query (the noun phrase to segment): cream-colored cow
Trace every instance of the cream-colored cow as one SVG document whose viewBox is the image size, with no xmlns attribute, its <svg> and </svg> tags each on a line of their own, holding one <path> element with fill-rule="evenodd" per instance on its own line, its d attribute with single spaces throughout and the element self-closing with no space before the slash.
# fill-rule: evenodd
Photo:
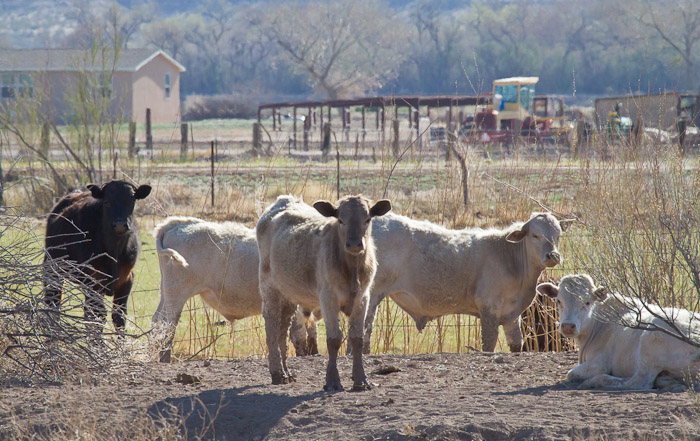
<svg viewBox="0 0 700 441">
<path fill-rule="evenodd" d="M 297 304 L 312 311 L 320 308 L 326 327 L 329 358 L 324 389 L 328 391 L 342 390 L 336 362 L 342 339 L 338 315 L 341 310 L 349 317 L 349 341 L 354 350 L 352 376 L 354 390 L 364 390 L 370 388 L 362 364 L 362 347 L 363 327 L 369 299 L 369 291 L 376 270 L 375 249 L 371 235 L 371 219 L 383 215 L 391 209 L 390 201 L 380 200 L 373 207 L 365 197 L 349 196 L 342 199 L 335 205 L 326 201 L 317 201 L 313 208 L 294 196 L 281 196 L 262 214 L 256 228 L 260 257 L 260 290 L 262 298 L 269 358 L 269 367 L 273 384 L 286 383 L 295 380 L 286 366 L 286 344 L 289 322 Z"/>
<path fill-rule="evenodd" d="M 171 348 L 175 330 L 184 305 L 189 298 L 199 295 L 206 304 L 219 312 L 229 321 L 261 314 L 262 304 L 258 284 L 259 255 L 254 230 L 234 222 L 215 223 L 191 217 L 170 217 L 157 226 L 154 231 L 161 275 L 160 301 L 152 319 L 152 327 L 161 347 L 160 359 L 163 363 L 171 360 Z M 298 355 L 309 355 L 316 352 L 315 322 L 311 320 L 308 326 L 308 343 L 306 333 L 296 341 L 297 333 L 292 333 L 292 339 Z M 305 318 L 301 313 L 296 316 L 300 321 L 297 327 L 304 329 Z"/>
<path fill-rule="evenodd" d="M 383 298 L 388 296 L 413 318 L 419 331 L 423 329 L 428 321 L 447 314 L 470 314 L 480 318 L 482 333 L 482 347 L 484 351 L 493 351 L 497 342 L 499 325 L 503 325 L 507 341 L 512 351 L 520 351 L 522 344 L 520 316 L 533 300 L 538 277 L 545 268 L 557 265 L 562 260 L 557 247 L 562 231 L 571 221 L 558 221 L 553 215 L 546 213 L 534 213 L 528 221 L 516 223 L 505 229 L 471 229 L 455 230 L 444 228 L 427 221 L 416 221 L 404 216 L 390 214 L 374 221 L 372 234 L 377 248 L 378 267 L 365 326 L 364 351 L 368 352 L 376 309 Z"/>
<path fill-rule="evenodd" d="M 663 308 L 653 305 L 645 305 L 636 299 L 617 295 L 608 295 L 605 288 L 595 286 L 591 277 L 585 274 L 577 274 L 563 277 L 558 286 L 548 283 L 538 284 L 537 291 L 556 299 L 560 320 L 559 329 L 562 335 L 575 339 L 579 349 L 579 365 L 568 371 L 567 380 L 582 381 L 581 388 L 652 389 L 659 374 L 681 380 L 688 378 L 695 378 L 700 370 L 700 349 L 664 332 L 681 333 L 688 338 L 700 343 L 700 316 L 684 309 Z M 672 319 L 674 330 L 662 317 Z M 638 329 L 630 326 L 640 326 L 647 329 Z"/>
</svg>

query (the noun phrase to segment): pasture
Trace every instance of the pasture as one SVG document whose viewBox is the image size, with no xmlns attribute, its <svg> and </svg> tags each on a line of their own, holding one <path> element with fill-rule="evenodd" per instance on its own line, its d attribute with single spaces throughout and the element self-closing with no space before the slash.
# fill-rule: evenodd
<svg viewBox="0 0 700 441">
<path fill-rule="evenodd" d="M 696 439 L 700 431 L 695 418 L 700 408 L 693 393 L 616 393 L 579 391 L 565 382 L 566 371 L 577 363 L 574 353 L 509 354 L 502 334 L 494 355 L 481 354 L 478 319 L 460 314 L 434 320 L 419 334 L 412 319 L 388 299 L 381 303 L 366 368 L 374 388 L 366 393 L 321 394 L 325 357 L 291 358 L 290 365 L 298 374 L 298 382 L 289 386 L 269 386 L 263 318 L 259 316 L 230 323 L 196 298 L 189 301 L 178 326 L 173 354 L 181 362 L 170 365 L 156 364 L 147 333 L 159 296 L 160 273 L 151 230 L 168 215 L 195 216 L 210 220 L 234 220 L 253 228 L 262 210 L 279 194 L 301 194 L 306 202 L 360 192 L 372 199 L 389 198 L 396 212 L 450 227 L 503 227 L 546 209 L 577 222 L 563 235 L 559 246 L 564 262 L 542 273 L 541 280 L 557 280 L 565 274 L 585 272 L 616 289 L 626 288 L 663 304 L 698 310 L 700 288 L 693 276 L 699 251 L 700 181 L 697 156 L 678 157 L 673 146 L 650 143 L 636 148 L 626 145 L 593 145 L 582 155 L 574 155 L 561 146 L 522 146 L 509 150 L 458 145 L 467 173 L 456 160 L 446 161 L 436 146 L 426 145 L 422 153 L 406 140 L 403 157 L 394 158 L 388 145 L 375 144 L 356 156 L 351 145 L 326 159 L 290 154 L 283 134 L 271 134 L 270 156 L 253 156 L 242 140 L 245 125 L 234 123 L 227 127 L 201 125 L 194 130 L 220 140 L 221 153 L 214 164 L 214 200 L 212 204 L 212 171 L 206 149 L 195 150 L 190 158 L 180 161 L 174 128 L 158 128 L 164 141 L 153 154 L 120 159 L 114 176 L 153 186 L 153 193 L 135 207 L 143 248 L 135 269 L 136 280 L 128 306 L 127 332 L 140 338 L 126 338 L 123 362 L 99 373 L 40 388 L 25 395 L 27 385 L 38 381 L 20 373 L 13 379 L 11 361 L 2 359 L 9 384 L 0 409 L 0 427 L 8 436 L 22 439 L 34 433 L 45 438 L 76 436 L 80 439 L 166 438 L 257 439 L 324 438 L 359 439 Z M 4 190 L 4 206 L 20 208 L 36 249 L 40 251 L 47 205 L 46 169 L 17 154 Z M 20 233 L 8 227 L 0 238 L 4 248 L 12 247 Z M 48 402 L 60 396 L 64 404 L 49 411 L 31 401 Z M 347 380 L 351 358 L 340 358 L 341 377 Z M 326 354 L 323 321 L 319 333 L 320 353 Z M 68 173 L 72 167 L 58 158 L 53 167 Z M 384 367 L 399 369 L 386 375 L 377 372 Z M 561 337 L 551 331 L 550 337 L 561 347 Z"/>
</svg>

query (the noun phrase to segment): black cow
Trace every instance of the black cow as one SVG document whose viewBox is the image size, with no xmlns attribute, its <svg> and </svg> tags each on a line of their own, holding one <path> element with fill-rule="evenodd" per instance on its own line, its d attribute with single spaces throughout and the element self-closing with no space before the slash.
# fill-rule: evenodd
<svg viewBox="0 0 700 441">
<path fill-rule="evenodd" d="M 133 216 L 135 201 L 147 197 L 152 189 L 147 185 L 136 186 L 124 181 L 112 181 L 101 186 L 91 184 L 87 186 L 89 191 L 72 193 L 65 196 L 54 206 L 47 220 L 45 245 L 47 254 L 45 260 L 65 259 L 85 265 L 82 272 L 86 275 L 75 275 L 76 281 L 87 284 L 89 288 L 84 305 L 85 318 L 103 323 L 106 315 L 103 295 L 113 296 L 112 322 L 118 331 L 124 331 L 126 312 L 126 305 L 134 279 L 132 271 L 140 249 L 140 242 Z M 61 291 L 47 286 L 46 301 L 51 307 L 58 308 L 62 295 Z"/>
</svg>

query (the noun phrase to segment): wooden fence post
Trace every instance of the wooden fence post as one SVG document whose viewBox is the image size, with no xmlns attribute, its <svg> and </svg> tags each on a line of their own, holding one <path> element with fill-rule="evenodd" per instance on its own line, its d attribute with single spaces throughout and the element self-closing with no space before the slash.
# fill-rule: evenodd
<svg viewBox="0 0 700 441">
<path fill-rule="evenodd" d="M 419 111 L 420 107 L 417 107 L 415 111 L 414 112 L 415 124 L 416 134 L 416 138 L 418 145 L 419 155 L 423 154 L 422 153 L 422 139 L 420 127 L 420 113 Z"/>
<path fill-rule="evenodd" d="M 293 147 L 296 151 L 297 148 L 297 106 L 293 107 Z"/>
<path fill-rule="evenodd" d="M 400 122 L 397 118 L 392 121 L 394 136 L 393 135 L 392 146 L 392 152 L 394 156 L 395 159 L 397 159 L 399 155 L 399 130 Z"/>
<path fill-rule="evenodd" d="M 328 153 L 330 149 L 331 133 L 331 124 L 332 123 L 328 122 L 324 124 L 323 129 L 323 137 L 321 150 L 324 157 L 327 156 Z"/>
<path fill-rule="evenodd" d="M 215 141 L 211 141 L 211 204 L 213 208 L 215 205 L 215 173 Z"/>
<path fill-rule="evenodd" d="M 48 121 L 44 121 L 42 125 L 41 133 L 40 146 L 40 150 L 45 159 L 49 159 L 50 133 L 50 126 Z"/>
<path fill-rule="evenodd" d="M 311 112 L 309 109 L 309 112 L 304 121 L 303 126 L 303 147 L 304 151 L 308 151 L 309 147 L 309 135 L 311 128 Z"/>
<path fill-rule="evenodd" d="M 151 109 L 147 107 L 146 112 L 146 148 L 152 152 L 153 146 L 152 132 L 151 119 Z"/>
<path fill-rule="evenodd" d="M 189 125 L 190 139 L 190 144 L 192 147 L 192 158 L 194 161 L 195 157 L 195 145 L 193 132 L 193 128 L 192 124 Z"/>
<path fill-rule="evenodd" d="M 129 130 L 128 153 L 128 158 L 132 160 L 136 152 L 136 145 L 135 141 L 136 137 L 136 123 L 132 121 L 133 122 L 129 122 Z"/>
<path fill-rule="evenodd" d="M 180 156 L 180 160 L 186 160 L 187 156 L 188 142 L 188 127 L 187 123 L 181 123 L 181 141 Z"/>
<path fill-rule="evenodd" d="M 256 153 L 256 154 L 260 152 L 261 148 L 261 140 L 260 136 L 261 132 L 261 127 L 260 123 L 255 122 L 254 124 L 253 122 L 253 149 Z"/>
</svg>

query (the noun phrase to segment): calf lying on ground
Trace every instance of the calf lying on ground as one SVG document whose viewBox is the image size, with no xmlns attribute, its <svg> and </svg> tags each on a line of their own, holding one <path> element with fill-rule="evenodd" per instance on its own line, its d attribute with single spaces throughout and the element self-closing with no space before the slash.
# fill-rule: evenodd
<svg viewBox="0 0 700 441">
<path fill-rule="evenodd" d="M 368 200 L 360 196 L 351 196 L 341 199 L 337 206 L 325 201 L 315 202 L 314 209 L 293 196 L 282 196 L 262 214 L 256 228 L 260 257 L 260 284 L 269 356 L 269 367 L 273 384 L 286 383 L 294 380 L 286 365 L 286 331 L 296 303 L 310 310 L 320 309 L 326 325 L 329 356 L 324 390 L 333 391 L 342 390 L 336 362 L 342 339 L 338 316 L 340 310 L 349 316 L 349 339 L 353 349 L 353 390 L 364 390 L 369 388 L 362 364 L 362 346 L 363 328 L 369 297 L 369 291 L 376 270 L 375 251 L 371 235 L 371 218 L 385 214 L 391 207 L 389 201 L 383 200 L 370 207 Z"/>
<path fill-rule="evenodd" d="M 134 278 L 132 270 L 136 262 L 140 248 L 140 242 L 133 215 L 136 200 L 143 199 L 150 194 L 151 187 L 147 185 L 136 186 L 124 181 L 112 181 L 101 186 L 90 184 L 85 192 L 74 192 L 63 197 L 53 208 L 47 220 L 45 243 L 46 253 L 45 260 L 64 259 L 81 264 L 86 264 L 84 274 L 74 276 L 77 281 L 87 285 L 84 315 L 87 319 L 103 324 L 106 314 L 103 295 L 113 296 L 112 322 L 120 333 L 125 328 L 126 306 Z M 47 288 L 45 296 L 48 305 L 57 309 L 63 293 L 54 288 Z"/>
<path fill-rule="evenodd" d="M 679 332 L 700 343 L 700 316 L 684 309 L 663 308 L 653 305 L 644 305 L 639 300 L 617 295 L 609 297 L 604 288 L 595 286 L 591 277 L 585 274 L 564 276 L 558 286 L 548 283 L 538 284 L 537 291 L 556 299 L 560 318 L 559 330 L 565 336 L 575 340 L 579 348 L 579 365 L 568 372 L 567 379 L 573 381 L 583 381 L 579 388 L 652 389 L 659 374 L 682 380 L 686 377 L 694 379 L 700 370 L 700 348 L 691 345 L 660 330 L 636 329 L 620 324 L 636 325 L 647 323 L 646 328 L 657 327 L 672 332 Z M 673 318 L 675 330 L 660 317 Z"/>
<path fill-rule="evenodd" d="M 428 321 L 447 314 L 470 314 L 480 318 L 482 331 L 482 347 L 484 351 L 493 351 L 497 342 L 499 325 L 503 325 L 507 341 L 512 351 L 520 351 L 522 346 L 520 315 L 532 302 L 538 277 L 545 268 L 557 265 L 562 260 L 557 248 L 562 229 L 571 221 L 559 221 L 549 213 L 534 213 L 527 222 L 514 224 L 503 230 L 494 229 L 488 230 L 474 229 L 450 230 L 426 221 L 417 221 L 393 213 L 374 220 L 372 235 L 376 245 L 378 266 L 365 325 L 364 352 L 368 353 L 376 309 L 384 297 L 389 296 L 414 319 L 419 330 L 423 329 Z"/>
<path fill-rule="evenodd" d="M 161 275 L 160 301 L 152 319 L 152 327 L 161 347 L 160 362 L 170 362 L 171 350 L 175 330 L 185 303 L 189 298 L 199 295 L 205 303 L 219 312 L 229 321 L 262 314 L 262 302 L 258 286 L 258 249 L 254 230 L 234 222 L 214 223 L 191 217 L 170 217 L 154 228 Z M 310 355 L 318 352 L 315 342 L 315 323 L 312 318 L 312 336 L 297 345 L 295 332 L 292 336 L 298 355 Z M 307 319 L 300 314 L 301 327 Z M 304 352 L 313 348 L 317 352 Z"/>
</svg>

